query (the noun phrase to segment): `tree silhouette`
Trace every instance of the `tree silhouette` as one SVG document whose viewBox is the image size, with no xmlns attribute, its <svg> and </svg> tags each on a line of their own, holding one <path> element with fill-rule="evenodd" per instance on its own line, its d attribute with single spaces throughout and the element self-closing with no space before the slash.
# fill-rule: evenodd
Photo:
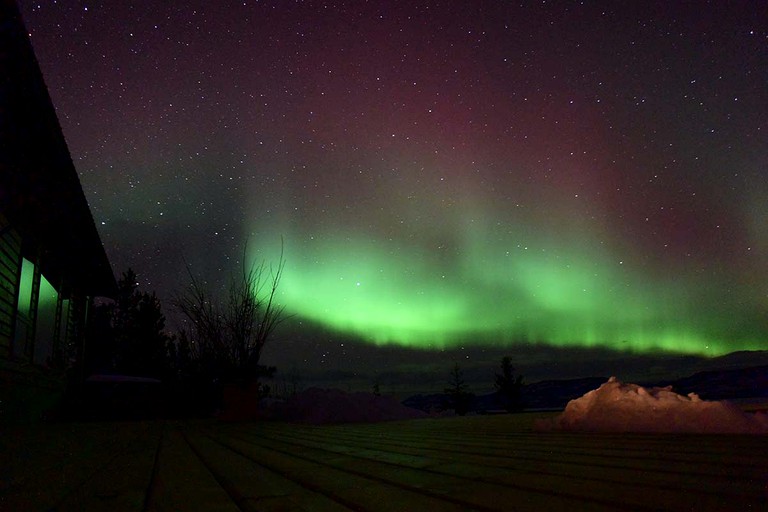
<svg viewBox="0 0 768 512">
<path fill-rule="evenodd" d="M 200 280 L 187 268 L 191 284 L 175 299 L 175 305 L 188 321 L 188 330 L 183 333 L 184 338 L 189 340 L 189 348 L 192 355 L 197 361 L 202 371 L 216 378 L 240 381 L 244 383 L 257 380 L 262 370 L 258 364 L 263 347 L 283 318 L 283 307 L 277 304 L 275 300 L 285 263 L 281 252 L 280 259 L 276 267 L 262 263 L 246 267 L 244 263 L 241 275 L 231 279 L 226 300 L 219 301 L 205 288 Z"/>
<path fill-rule="evenodd" d="M 161 305 L 155 293 L 139 292 L 136 273 L 130 267 L 117 282 L 118 292 L 114 302 L 98 305 L 93 312 L 90 339 L 85 351 L 86 365 L 88 372 L 106 372 L 148 377 L 165 378 L 170 370 L 169 344 L 171 339 L 165 332 L 165 318 L 162 312 Z"/>
<path fill-rule="evenodd" d="M 463 416 L 468 412 L 474 395 L 468 391 L 469 387 L 465 382 L 463 378 L 463 373 L 458 364 L 456 362 L 449 375 L 448 387 L 444 391 L 448 396 L 449 404 L 450 408 L 454 409 L 457 414 Z"/>
<path fill-rule="evenodd" d="M 515 377 L 511 357 L 505 355 L 501 361 L 501 374 L 495 374 L 495 386 L 504 408 L 509 412 L 517 411 L 522 409 L 522 396 L 523 376 L 519 375 Z"/>
<path fill-rule="evenodd" d="M 164 333 L 165 321 L 160 302 L 154 293 L 139 292 L 136 274 L 129 268 L 118 282 L 118 295 L 112 315 L 112 319 L 115 336 L 116 355 L 115 364 L 118 371 L 127 374 L 163 377 L 169 368 L 168 345 L 170 338 Z"/>
</svg>

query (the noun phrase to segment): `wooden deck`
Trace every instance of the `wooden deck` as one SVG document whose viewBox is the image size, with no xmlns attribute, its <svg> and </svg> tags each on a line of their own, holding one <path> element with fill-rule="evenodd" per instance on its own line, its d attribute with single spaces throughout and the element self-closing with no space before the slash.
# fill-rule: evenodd
<svg viewBox="0 0 768 512">
<path fill-rule="evenodd" d="M 532 415 L 504 415 L 421 420 L 391 423 L 323 427 L 275 423 L 229 424 L 213 422 L 155 422 L 62 424 L 2 431 L 0 444 L 0 510 L 156 510 L 269 511 L 312 510 L 431 511 L 454 510 L 768 510 L 768 436 L 539 434 L 531 432 Z"/>
</svg>

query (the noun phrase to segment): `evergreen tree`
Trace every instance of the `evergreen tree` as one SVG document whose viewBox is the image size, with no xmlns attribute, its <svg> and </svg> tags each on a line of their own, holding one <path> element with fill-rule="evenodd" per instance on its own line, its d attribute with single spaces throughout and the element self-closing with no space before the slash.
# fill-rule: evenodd
<svg viewBox="0 0 768 512">
<path fill-rule="evenodd" d="M 114 341 L 114 354 L 113 365 L 116 372 L 124 374 L 147 376 L 159 378 L 166 377 L 170 369 L 169 346 L 171 339 L 164 331 L 165 325 L 165 317 L 162 312 L 160 302 L 155 293 L 139 292 L 136 274 L 129 267 L 118 282 L 118 292 L 115 303 L 111 307 L 110 315 Z"/>
<path fill-rule="evenodd" d="M 515 376 L 511 357 L 503 356 L 501 363 L 501 374 L 495 374 L 495 386 L 504 408 L 509 412 L 517 411 L 522 409 L 522 399 L 523 375 Z"/>
<path fill-rule="evenodd" d="M 83 377 L 96 373 L 108 373 L 114 370 L 115 348 L 115 337 L 112 325 L 112 316 L 113 304 L 100 303 L 93 306 L 88 323 L 88 328 L 83 355 L 84 372 Z"/>
<path fill-rule="evenodd" d="M 468 412 L 474 395 L 468 391 L 469 387 L 463 379 L 463 373 L 458 364 L 456 362 L 450 373 L 448 386 L 444 391 L 448 396 L 450 408 L 454 409 L 457 414 L 463 416 Z"/>
</svg>

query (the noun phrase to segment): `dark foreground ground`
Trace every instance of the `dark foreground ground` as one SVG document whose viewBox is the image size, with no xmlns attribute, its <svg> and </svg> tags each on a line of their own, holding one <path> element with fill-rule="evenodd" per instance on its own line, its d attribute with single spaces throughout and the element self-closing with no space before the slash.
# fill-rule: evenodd
<svg viewBox="0 0 768 512">
<path fill-rule="evenodd" d="M 768 510 L 768 436 L 698 435 L 630 435 L 542 434 L 531 432 L 532 414 L 414 420 L 405 422 L 336 426 L 312 426 L 277 423 L 228 424 L 213 422 L 72 423 L 8 429 L 0 432 L 0 510 L 169 510 L 275 510 L 380 510 L 428 512 L 446 510 Z"/>
</svg>

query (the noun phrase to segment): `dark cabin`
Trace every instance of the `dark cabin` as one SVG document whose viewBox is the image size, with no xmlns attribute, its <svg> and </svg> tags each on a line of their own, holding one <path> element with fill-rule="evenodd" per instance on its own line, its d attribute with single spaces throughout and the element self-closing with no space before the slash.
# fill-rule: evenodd
<svg viewBox="0 0 768 512">
<path fill-rule="evenodd" d="M 90 305 L 94 297 L 112 297 L 116 289 L 115 279 L 82 189 L 25 27 L 15 0 L 0 0 L 0 387 L 0 401 L 13 401 L 9 389 L 42 382 L 57 369 L 61 372 L 82 355 Z M 11 414 L 0 405 L 0 416 Z"/>
</svg>

